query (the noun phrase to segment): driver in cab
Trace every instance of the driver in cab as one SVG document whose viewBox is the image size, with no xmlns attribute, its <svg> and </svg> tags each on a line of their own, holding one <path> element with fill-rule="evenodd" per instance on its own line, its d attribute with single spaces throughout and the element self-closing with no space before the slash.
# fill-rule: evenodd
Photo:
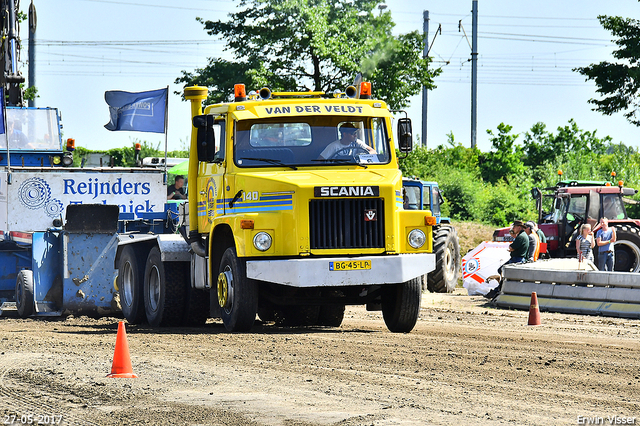
<svg viewBox="0 0 640 426">
<path fill-rule="evenodd" d="M 351 123 L 344 123 L 339 129 L 340 135 L 341 135 L 340 139 L 329 144 L 320 154 L 319 159 L 329 159 L 342 150 L 346 154 L 349 148 L 353 148 L 354 150 L 358 150 L 358 148 L 371 154 L 375 154 L 376 152 L 373 148 L 367 145 L 361 140 L 357 139 L 358 128 Z"/>
</svg>

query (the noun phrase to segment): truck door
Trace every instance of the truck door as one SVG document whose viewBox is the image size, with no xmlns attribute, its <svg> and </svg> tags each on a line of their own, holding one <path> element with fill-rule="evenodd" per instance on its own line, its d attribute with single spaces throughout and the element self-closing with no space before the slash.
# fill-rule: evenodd
<svg viewBox="0 0 640 426">
<path fill-rule="evenodd" d="M 226 138 L 225 119 L 219 119 L 214 121 L 213 129 L 215 137 L 215 155 L 212 162 L 200 162 L 198 173 L 198 186 L 199 190 L 198 199 L 198 225 L 201 232 L 208 232 L 211 228 L 214 218 L 223 213 L 223 207 L 224 189 L 223 185 L 225 168 L 224 163 L 226 156 L 225 142 Z"/>
</svg>

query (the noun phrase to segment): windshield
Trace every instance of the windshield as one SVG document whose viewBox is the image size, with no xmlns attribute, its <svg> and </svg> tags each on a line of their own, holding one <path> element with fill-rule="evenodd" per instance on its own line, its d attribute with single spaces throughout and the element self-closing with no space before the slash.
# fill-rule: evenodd
<svg viewBox="0 0 640 426">
<path fill-rule="evenodd" d="M 7 127 L 6 136 L 9 141 L 9 149 L 14 150 L 60 151 L 62 149 L 59 128 L 58 116 L 56 109 L 16 108 L 6 108 L 6 119 Z M 0 148 L 6 150 L 6 141 L 5 137 L 0 135 Z"/>
<path fill-rule="evenodd" d="M 234 155 L 235 164 L 240 167 L 307 166 L 351 164 L 387 164 L 391 159 L 387 129 L 384 118 L 378 117 L 373 118 L 328 117 L 307 116 L 275 120 L 249 120 L 237 122 Z"/>
<path fill-rule="evenodd" d="M 414 186 L 404 186 L 403 191 L 404 191 L 403 200 L 403 205 L 405 210 L 419 210 L 420 206 L 420 187 Z"/>
<path fill-rule="evenodd" d="M 626 219 L 625 209 L 622 198 L 617 194 L 602 194 L 603 216 L 609 219 L 618 220 L 622 219 Z"/>
</svg>

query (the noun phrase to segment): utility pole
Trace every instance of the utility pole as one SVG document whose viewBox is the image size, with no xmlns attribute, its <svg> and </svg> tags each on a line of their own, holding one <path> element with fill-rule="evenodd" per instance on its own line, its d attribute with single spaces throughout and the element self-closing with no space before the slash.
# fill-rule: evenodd
<svg viewBox="0 0 640 426">
<path fill-rule="evenodd" d="M 28 83 L 29 87 L 35 87 L 35 74 L 36 70 L 35 57 L 35 40 L 37 21 L 36 10 L 32 0 L 29 9 L 28 19 L 29 35 L 29 39 L 28 43 L 29 49 L 28 56 L 29 60 L 28 69 Z M 35 107 L 35 99 L 31 99 L 27 102 L 29 107 Z"/>
<path fill-rule="evenodd" d="M 427 144 L 427 122 L 428 100 L 428 91 L 426 86 L 423 86 L 422 101 L 422 126 L 421 145 L 426 148 Z M 424 43 L 423 59 L 428 58 L 429 44 L 429 39 L 428 35 L 429 25 L 429 11 L 425 10 L 423 13 L 423 21 Z"/>
<path fill-rule="evenodd" d="M 477 132 L 477 61 L 478 51 L 477 46 L 478 4 L 478 0 L 472 0 L 472 50 L 471 54 L 472 64 L 471 112 L 471 148 L 476 148 Z"/>
</svg>

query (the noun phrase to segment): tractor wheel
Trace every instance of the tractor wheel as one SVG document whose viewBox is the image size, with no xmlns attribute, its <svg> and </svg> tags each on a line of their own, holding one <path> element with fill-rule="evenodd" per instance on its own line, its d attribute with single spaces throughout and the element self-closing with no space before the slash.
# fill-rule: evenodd
<svg viewBox="0 0 640 426">
<path fill-rule="evenodd" d="M 221 308 L 220 311 L 224 326 L 228 331 L 235 332 L 245 332 L 251 329 L 255 321 L 258 305 L 258 287 L 256 281 L 246 278 L 246 261 L 242 258 L 238 258 L 234 247 L 230 247 L 224 253 L 220 262 L 219 273 L 217 280 L 217 285 L 218 303 Z"/>
<path fill-rule="evenodd" d="M 169 326 L 176 326 L 181 324 L 183 318 L 185 303 L 185 294 L 187 289 L 188 263 L 184 262 L 162 262 L 159 249 L 155 247 L 151 249 L 147 260 L 144 278 L 144 293 L 145 309 L 148 322 L 152 327 Z"/>
<path fill-rule="evenodd" d="M 439 293 L 449 293 L 453 292 L 458 283 L 460 264 L 460 250 L 456 229 L 450 226 L 442 225 L 434 230 L 433 247 L 433 251 L 436 255 L 436 264 L 434 270 L 426 276 L 427 288 L 430 292 Z"/>
<path fill-rule="evenodd" d="M 17 274 L 16 287 L 16 292 L 15 296 L 17 309 L 18 313 L 21 318 L 26 318 L 34 314 L 34 297 L 33 274 L 32 270 L 22 270 Z"/>
<path fill-rule="evenodd" d="M 382 300 L 382 312 L 385 323 L 391 332 L 399 332 L 406 333 L 411 331 L 415 325 L 419 316 L 422 293 L 422 280 L 420 276 L 404 283 L 397 284 L 385 285 L 383 289 Z"/>
<path fill-rule="evenodd" d="M 144 286 L 144 270 L 141 266 L 145 264 L 140 262 L 132 245 L 126 245 L 121 254 L 118 266 L 118 275 L 117 279 L 122 311 L 124 316 L 130 324 L 136 324 L 143 323 L 146 319 L 145 315 L 144 298 L 143 294 Z"/>
<path fill-rule="evenodd" d="M 614 270 L 622 272 L 640 272 L 640 230 L 636 227 L 623 224 L 625 225 L 614 225 L 616 232 L 617 240 L 614 246 L 615 250 L 615 261 Z"/>
</svg>

